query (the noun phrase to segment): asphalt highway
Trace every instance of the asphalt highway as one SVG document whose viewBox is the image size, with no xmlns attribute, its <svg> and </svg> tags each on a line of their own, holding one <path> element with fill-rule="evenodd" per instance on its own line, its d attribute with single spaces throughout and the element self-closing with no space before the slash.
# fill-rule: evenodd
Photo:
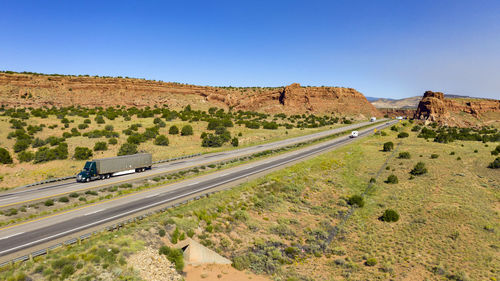
<svg viewBox="0 0 500 281">
<path fill-rule="evenodd" d="M 4 192 L 0 193 L 0 209 L 5 208 L 10 208 L 17 205 L 23 205 L 52 198 L 59 197 L 74 192 L 80 192 L 91 189 L 96 189 L 108 186 L 125 183 L 145 178 L 150 178 L 156 175 L 172 172 L 189 168 L 232 159 L 259 152 L 271 149 L 275 149 L 293 144 L 316 139 L 341 132 L 348 131 L 370 124 L 372 122 L 364 122 L 321 132 L 288 139 L 260 145 L 249 147 L 223 152 L 218 152 L 161 164 L 155 165 L 152 169 L 142 173 L 135 173 L 121 176 L 113 177 L 109 179 L 93 181 L 88 183 L 78 183 L 73 180 L 48 184 L 17 190 Z"/>
<path fill-rule="evenodd" d="M 19 224 L 5 227 L 0 229 L 0 257 L 15 253 L 25 249 L 36 249 L 36 246 L 88 229 L 135 214 L 154 207 L 167 205 L 173 201 L 204 192 L 208 192 L 219 186 L 237 182 L 253 175 L 265 173 L 278 168 L 324 152 L 357 140 L 344 136 L 279 155 L 194 178 L 175 183 L 153 188 L 83 207 Z M 381 129 L 394 124 L 395 120 L 362 130 L 361 130 L 358 139 L 373 133 L 374 128 Z"/>
</svg>

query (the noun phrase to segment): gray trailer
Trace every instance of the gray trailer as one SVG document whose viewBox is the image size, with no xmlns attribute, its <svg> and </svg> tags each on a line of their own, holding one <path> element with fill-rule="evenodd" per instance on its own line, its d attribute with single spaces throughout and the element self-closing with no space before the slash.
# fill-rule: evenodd
<svg viewBox="0 0 500 281">
<path fill-rule="evenodd" d="M 91 161 L 87 161 L 82 171 L 77 176 L 77 182 L 86 182 L 97 179 L 105 179 L 114 176 L 137 172 L 142 172 L 147 169 L 151 169 L 152 163 L 152 155 L 148 153 L 142 153 L 138 154 L 121 156 L 99 159 L 95 159 Z"/>
</svg>

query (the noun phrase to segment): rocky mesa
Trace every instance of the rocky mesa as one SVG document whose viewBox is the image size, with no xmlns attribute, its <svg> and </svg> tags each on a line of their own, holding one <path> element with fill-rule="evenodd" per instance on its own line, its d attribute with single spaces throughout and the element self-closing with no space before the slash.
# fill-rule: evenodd
<svg viewBox="0 0 500 281">
<path fill-rule="evenodd" d="M 93 107 L 124 106 L 149 107 L 167 105 L 172 108 L 180 108 L 189 104 L 195 108 L 205 108 L 213 106 L 236 110 L 247 110 L 270 113 L 279 113 L 296 114 L 309 113 L 320 114 L 333 113 L 352 116 L 382 116 L 380 112 L 359 92 L 351 88 L 335 87 L 304 87 L 299 84 L 293 84 L 288 86 L 267 88 L 255 87 L 238 88 L 234 87 L 218 87 L 200 86 L 131 78 L 119 78 L 76 76 L 48 75 L 13 73 L 0 73 L 0 105 L 12 107 L 74 106 Z"/>
<path fill-rule="evenodd" d="M 443 93 L 439 92 L 426 91 L 415 112 L 414 119 L 424 120 L 428 122 L 437 122 L 444 125 L 455 126 L 463 126 L 461 127 L 480 125 L 487 125 L 496 122 L 500 122 L 500 100 L 486 99 L 462 98 L 445 98 Z"/>
</svg>

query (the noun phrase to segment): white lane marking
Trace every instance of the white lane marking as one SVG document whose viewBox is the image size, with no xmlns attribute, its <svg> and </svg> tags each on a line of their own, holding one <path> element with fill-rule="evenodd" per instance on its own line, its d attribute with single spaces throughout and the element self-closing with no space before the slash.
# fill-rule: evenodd
<svg viewBox="0 0 500 281">
<path fill-rule="evenodd" d="M 24 233 L 25 232 L 22 232 L 14 234 L 0 238 L 0 240 L 1 240 L 13 237 Z"/>
<path fill-rule="evenodd" d="M 106 218 L 81 226 L 56 234 L 34 241 L 2 251 L 0 251 L 0 255 L 17 249 L 35 244 L 66 235 L 66 234 L 77 231 L 108 221 L 112 221 L 113 219 L 125 216 L 129 214 L 138 212 L 147 209 L 172 201 L 176 200 L 180 198 L 206 190 L 216 186 L 222 185 L 242 178 L 248 177 L 249 175 L 256 174 L 269 169 L 291 162 L 297 161 L 299 159 L 292 159 L 285 161 L 269 166 L 237 177 L 199 189 L 180 195 L 157 202 L 132 210 Z M 310 155 L 318 153 L 325 150 L 332 149 L 328 146 L 321 149 L 303 155 L 301 158 L 304 158 Z"/>
<path fill-rule="evenodd" d="M 201 183 L 198 181 L 196 182 L 191 183 L 187 186 L 194 185 Z"/>
<path fill-rule="evenodd" d="M 17 196 L 13 197 L 12 197 L 4 199 L 0 199 L 0 201 L 5 201 L 17 198 L 19 197 Z"/>
<path fill-rule="evenodd" d="M 161 193 L 154 193 L 156 194 L 152 194 L 145 197 L 145 198 L 149 198 L 154 197 L 159 195 Z"/>
<path fill-rule="evenodd" d="M 93 214 L 106 210 L 107 209 L 102 209 L 98 210 L 88 213 L 83 216 L 85 216 Z"/>
</svg>

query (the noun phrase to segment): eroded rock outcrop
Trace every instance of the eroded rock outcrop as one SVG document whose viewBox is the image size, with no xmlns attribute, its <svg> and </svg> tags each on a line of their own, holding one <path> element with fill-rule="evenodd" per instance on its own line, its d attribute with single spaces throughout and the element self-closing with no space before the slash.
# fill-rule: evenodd
<svg viewBox="0 0 500 281">
<path fill-rule="evenodd" d="M 462 98 L 445 98 L 443 93 L 439 92 L 426 91 L 422 99 L 419 104 L 414 116 L 415 119 L 424 120 L 428 122 L 437 122 L 444 125 L 463 126 L 477 125 L 479 121 L 486 121 L 481 119 L 489 117 L 489 119 L 496 119 L 496 114 L 500 114 L 500 100 L 486 99 Z"/>
<path fill-rule="evenodd" d="M 211 87 L 162 82 L 142 79 L 89 77 L 73 76 L 58 76 L 23 74 L 14 74 L 0 73 L 0 105 L 21 107 L 64 106 L 106 107 L 119 105 L 140 107 L 151 106 L 149 107 L 167 105 L 172 108 L 180 108 L 189 104 L 193 107 L 204 109 L 213 106 L 236 110 L 247 110 L 271 113 L 278 113 L 297 114 L 308 113 L 321 114 L 334 112 L 341 115 L 378 116 L 382 116 L 380 112 L 372 105 L 366 99 L 362 94 L 352 88 L 332 87 L 303 87 L 298 84 L 294 84 L 284 87 L 265 88 L 255 87 L 242 88 L 226 87 Z"/>
</svg>

